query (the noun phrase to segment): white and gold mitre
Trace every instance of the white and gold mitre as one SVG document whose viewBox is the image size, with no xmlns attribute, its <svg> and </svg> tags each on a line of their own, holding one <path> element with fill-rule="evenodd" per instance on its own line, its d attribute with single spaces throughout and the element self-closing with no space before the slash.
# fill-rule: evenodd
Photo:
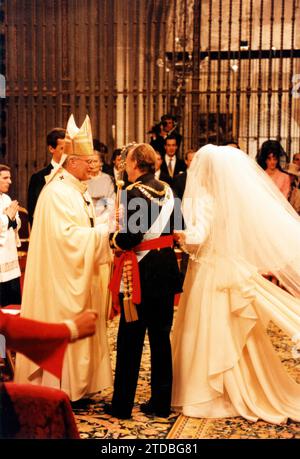
<svg viewBox="0 0 300 459">
<path fill-rule="evenodd" d="M 86 117 L 81 127 L 79 129 L 75 122 L 73 114 L 71 114 L 67 124 L 64 150 L 64 154 L 68 155 L 81 156 L 89 156 L 94 154 L 93 149 L 93 140 L 90 119 L 87 114 Z"/>
</svg>

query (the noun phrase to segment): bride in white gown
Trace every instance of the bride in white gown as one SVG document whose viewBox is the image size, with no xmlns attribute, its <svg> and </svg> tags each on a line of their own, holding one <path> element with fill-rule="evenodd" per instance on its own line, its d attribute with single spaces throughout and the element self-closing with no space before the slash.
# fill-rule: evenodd
<svg viewBox="0 0 300 459">
<path fill-rule="evenodd" d="M 183 204 L 183 212 L 187 228 L 179 235 L 183 249 L 190 253 L 190 259 L 173 332 L 173 343 L 174 369 L 172 402 L 173 408 L 188 416 L 213 418 L 235 416 L 241 416 L 254 422 L 259 419 L 278 424 L 286 422 L 290 418 L 300 422 L 300 385 L 290 378 L 283 367 L 266 333 L 266 329 L 270 319 L 297 342 L 300 338 L 300 218 L 263 170 L 243 152 L 235 148 L 206 145 L 196 153 L 189 170 Z M 273 273 L 290 293 L 263 278 L 263 273 Z"/>
</svg>

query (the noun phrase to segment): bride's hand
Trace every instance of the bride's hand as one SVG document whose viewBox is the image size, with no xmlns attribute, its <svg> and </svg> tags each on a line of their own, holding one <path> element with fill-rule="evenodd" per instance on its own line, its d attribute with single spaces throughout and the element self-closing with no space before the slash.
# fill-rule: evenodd
<svg viewBox="0 0 300 459">
<path fill-rule="evenodd" d="M 184 245 L 185 244 L 186 236 L 184 232 L 174 232 L 173 236 L 175 241 L 179 243 L 180 245 Z"/>
</svg>

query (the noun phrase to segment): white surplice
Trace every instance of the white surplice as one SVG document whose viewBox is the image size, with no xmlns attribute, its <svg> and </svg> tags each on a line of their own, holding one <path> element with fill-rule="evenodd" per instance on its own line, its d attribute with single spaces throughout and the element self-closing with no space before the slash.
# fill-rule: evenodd
<svg viewBox="0 0 300 459">
<path fill-rule="evenodd" d="M 17 247 L 20 245 L 18 235 L 18 229 L 22 225 L 17 212 L 16 217 L 17 226 L 15 230 L 12 227 L 8 228 L 9 220 L 7 216 L 4 212 L 11 203 L 11 199 L 6 193 L 0 193 L 0 282 L 6 282 L 21 276 L 21 274 L 18 260 Z"/>
</svg>

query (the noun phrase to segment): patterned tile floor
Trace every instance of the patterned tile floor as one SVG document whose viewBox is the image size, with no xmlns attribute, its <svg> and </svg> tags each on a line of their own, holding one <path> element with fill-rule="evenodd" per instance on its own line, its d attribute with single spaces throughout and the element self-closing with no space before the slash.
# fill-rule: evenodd
<svg viewBox="0 0 300 459">
<path fill-rule="evenodd" d="M 300 423 L 291 422 L 282 426 L 274 425 L 261 421 L 254 423 L 249 422 L 240 417 L 209 420 L 189 418 L 174 413 L 167 419 L 153 417 L 145 415 L 139 411 L 138 406 L 149 398 L 149 346 L 146 340 L 136 397 L 136 404 L 133 411 L 133 416 L 131 420 L 119 420 L 103 413 L 103 405 L 111 400 L 112 390 L 111 388 L 93 397 L 95 403 L 91 405 L 88 410 L 74 410 L 81 438 L 118 439 L 162 439 L 166 438 L 181 439 L 193 439 L 197 438 L 214 439 L 243 439 L 300 438 Z M 274 325 L 270 324 L 268 332 L 273 343 L 290 375 L 300 384 L 300 359 L 293 359 L 291 355 L 291 341 Z M 109 337 L 111 348 L 113 367 L 114 367 L 116 354 L 115 345 L 118 318 L 115 318 L 108 326 Z"/>
<path fill-rule="evenodd" d="M 150 395 L 149 378 L 150 378 L 149 363 L 150 359 L 149 354 L 149 346 L 147 338 L 144 347 L 143 356 L 136 396 L 136 403 L 133 410 L 132 419 L 128 420 L 121 420 L 112 417 L 104 413 L 103 409 L 103 405 L 111 401 L 112 393 L 112 387 L 94 396 L 95 403 L 89 406 L 89 410 L 74 410 L 74 412 L 81 438 L 116 439 L 147 439 L 151 438 L 160 439 L 164 439 L 172 427 L 179 414 L 173 414 L 167 419 L 144 415 L 138 408 L 140 403 L 143 403 L 149 399 Z M 119 318 L 116 317 L 108 323 L 108 333 L 111 351 L 112 364 L 114 369 L 116 356 L 116 335 Z"/>
</svg>

